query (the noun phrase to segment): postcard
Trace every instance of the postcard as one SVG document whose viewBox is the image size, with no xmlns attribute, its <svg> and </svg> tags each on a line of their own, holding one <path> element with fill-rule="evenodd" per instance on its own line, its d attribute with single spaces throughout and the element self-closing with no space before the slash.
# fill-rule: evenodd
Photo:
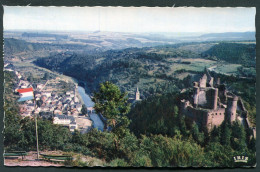
<svg viewBox="0 0 260 172">
<path fill-rule="evenodd" d="M 220 8 L 170 7 L 54 7 L 4 6 L 4 109 L 5 113 L 4 124 L 4 166 L 11 166 L 122 167 L 211 167 L 215 168 L 256 167 L 256 53 L 255 20 L 256 9 L 252 7 L 231 8 L 227 7 Z"/>
</svg>

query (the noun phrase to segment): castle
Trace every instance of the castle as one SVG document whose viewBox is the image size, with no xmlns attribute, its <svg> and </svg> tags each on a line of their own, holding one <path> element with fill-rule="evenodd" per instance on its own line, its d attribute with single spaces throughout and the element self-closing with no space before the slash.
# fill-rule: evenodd
<svg viewBox="0 0 260 172">
<path fill-rule="evenodd" d="M 181 100 L 181 109 L 183 114 L 191 120 L 197 123 L 201 127 L 206 127 L 210 131 L 215 127 L 213 126 L 219 127 L 225 119 L 232 123 L 233 121 L 238 120 L 246 127 L 250 127 L 250 124 L 247 118 L 248 113 L 244 106 L 243 102 L 241 98 L 235 95 L 230 92 L 228 92 L 224 84 L 220 84 L 220 79 L 218 78 L 216 83 L 213 77 L 210 76 L 209 71 L 205 68 L 203 75 L 198 82 L 193 82 L 193 96 L 187 100 L 185 99 Z"/>
</svg>

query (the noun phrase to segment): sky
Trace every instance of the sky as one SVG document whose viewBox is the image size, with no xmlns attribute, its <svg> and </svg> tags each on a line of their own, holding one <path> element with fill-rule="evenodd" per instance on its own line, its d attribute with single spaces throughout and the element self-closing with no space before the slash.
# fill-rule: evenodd
<svg viewBox="0 0 260 172">
<path fill-rule="evenodd" d="M 231 32 L 240 32 L 255 31 L 255 16 L 256 10 L 254 7 L 246 8 L 241 7 L 237 8 L 215 8 L 173 7 L 30 7 L 4 6 L 4 30 L 29 30 L 64 31 L 101 31 L 124 32 L 204 32 L 208 33 Z"/>
</svg>

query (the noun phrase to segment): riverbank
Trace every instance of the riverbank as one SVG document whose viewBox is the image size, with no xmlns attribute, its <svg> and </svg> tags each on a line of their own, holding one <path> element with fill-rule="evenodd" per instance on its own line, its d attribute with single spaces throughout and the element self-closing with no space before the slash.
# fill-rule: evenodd
<svg viewBox="0 0 260 172">
<path fill-rule="evenodd" d="M 77 89 L 80 96 L 84 103 L 88 110 L 89 109 L 90 109 L 94 107 L 94 103 L 91 99 L 89 95 L 87 94 L 85 89 L 83 87 L 79 86 L 78 85 L 78 89 Z M 93 127 L 98 129 L 99 130 L 103 131 L 104 127 L 104 122 L 100 117 L 99 115 L 93 112 L 90 112 L 88 113 L 90 118 L 93 122 Z"/>
</svg>

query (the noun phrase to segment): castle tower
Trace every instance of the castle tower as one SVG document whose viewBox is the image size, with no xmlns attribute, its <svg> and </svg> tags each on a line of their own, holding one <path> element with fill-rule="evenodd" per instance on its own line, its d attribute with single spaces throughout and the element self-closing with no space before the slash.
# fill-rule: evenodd
<svg viewBox="0 0 260 172">
<path fill-rule="evenodd" d="M 216 110 L 217 109 L 218 99 L 218 88 L 215 88 L 214 98 L 213 109 Z"/>
<path fill-rule="evenodd" d="M 199 88 L 198 87 L 194 87 L 194 98 L 193 96 L 194 102 L 193 102 L 196 108 L 197 104 L 198 106 L 199 92 Z"/>
<path fill-rule="evenodd" d="M 206 88 L 207 79 L 207 75 L 205 73 L 201 79 L 200 79 L 199 83 L 199 87 L 202 88 Z"/>
<path fill-rule="evenodd" d="M 229 121 L 232 122 L 236 120 L 236 116 L 237 106 L 238 97 L 236 96 L 232 97 L 228 97 L 227 106 L 227 112 L 226 112 L 228 116 L 227 116 Z"/>
<path fill-rule="evenodd" d="M 137 86 L 135 97 L 135 100 L 140 100 L 140 93 Z"/>
</svg>

